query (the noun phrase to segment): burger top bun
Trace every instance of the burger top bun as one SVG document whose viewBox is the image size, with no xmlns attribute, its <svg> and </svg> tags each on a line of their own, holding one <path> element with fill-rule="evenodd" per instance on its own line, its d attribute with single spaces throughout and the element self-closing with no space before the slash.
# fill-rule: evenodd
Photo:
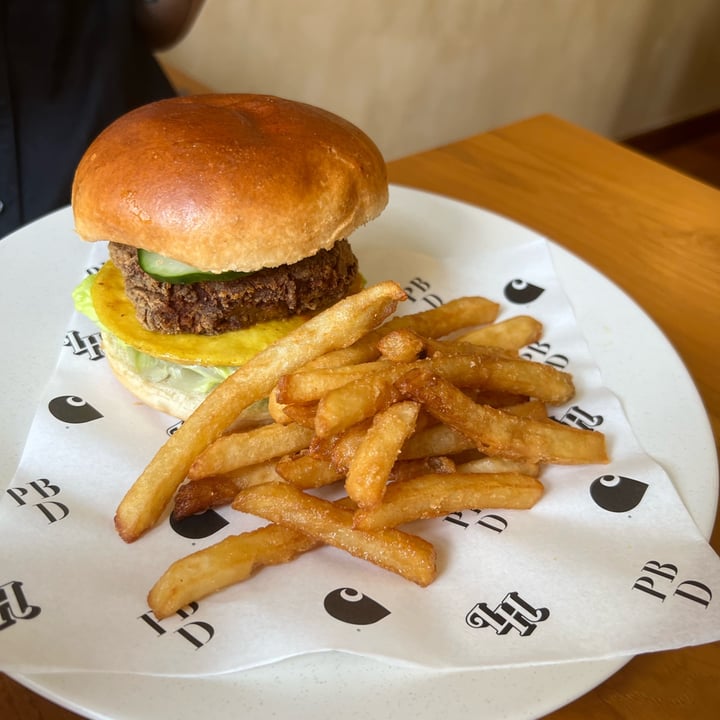
<svg viewBox="0 0 720 720">
<path fill-rule="evenodd" d="M 76 231 L 85 241 L 108 240 L 157 252 L 209 272 L 247 271 L 293 263 L 329 247 L 381 213 L 388 200 L 386 167 L 379 149 L 361 130 L 334 114 L 309 105 L 270 96 L 247 94 L 212 94 L 169 99 L 145 105 L 117 119 L 92 142 L 77 167 L 72 190 L 72 202 Z"/>
</svg>

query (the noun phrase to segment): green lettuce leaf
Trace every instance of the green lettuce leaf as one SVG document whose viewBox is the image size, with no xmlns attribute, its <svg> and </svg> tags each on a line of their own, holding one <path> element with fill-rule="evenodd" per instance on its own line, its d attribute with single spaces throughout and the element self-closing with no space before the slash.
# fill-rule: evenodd
<svg viewBox="0 0 720 720">
<path fill-rule="evenodd" d="M 93 303 L 91 295 L 91 290 L 96 278 L 94 274 L 86 276 L 84 280 L 73 289 L 72 296 L 76 310 L 87 317 L 96 324 L 100 325 Z"/>
</svg>

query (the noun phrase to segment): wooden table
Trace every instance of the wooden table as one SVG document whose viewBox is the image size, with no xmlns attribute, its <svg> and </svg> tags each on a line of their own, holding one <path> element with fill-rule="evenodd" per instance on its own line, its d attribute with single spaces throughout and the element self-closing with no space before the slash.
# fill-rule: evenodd
<svg viewBox="0 0 720 720">
<path fill-rule="evenodd" d="M 498 212 L 531 227 L 569 249 L 620 285 L 659 325 L 682 356 L 701 393 L 712 422 L 716 444 L 720 436 L 720 335 L 718 328 L 720 300 L 720 192 L 577 127 L 550 116 L 541 116 L 476 136 L 448 146 L 390 163 L 390 181 L 448 195 Z M 554 720 L 651 720 L 716 718 L 720 707 L 720 643 L 637 657 L 597 689 L 549 716 Z M 41 720 L 67 720 L 78 717 L 33 694 L 7 678 L 0 675 L 0 717 L 9 720 L 32 717 Z M 716 525 L 711 544 L 720 551 L 720 524 Z"/>
</svg>

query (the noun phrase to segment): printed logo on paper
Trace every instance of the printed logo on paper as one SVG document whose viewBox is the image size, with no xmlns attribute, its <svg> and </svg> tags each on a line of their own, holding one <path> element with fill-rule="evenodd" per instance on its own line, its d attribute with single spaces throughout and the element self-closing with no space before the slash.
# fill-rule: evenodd
<svg viewBox="0 0 720 720">
<path fill-rule="evenodd" d="M 184 422 L 183 420 L 178 420 L 177 422 L 167 428 L 166 429 L 166 435 L 170 436 L 174 435 L 180 428 Z"/>
<path fill-rule="evenodd" d="M 501 533 L 508 528 L 508 520 L 503 516 L 493 512 L 486 512 L 480 508 L 466 511 L 456 511 L 444 517 L 444 521 L 460 527 L 467 530 L 471 525 L 476 525 L 497 533 Z"/>
<path fill-rule="evenodd" d="M 215 628 L 208 622 L 196 619 L 188 620 L 198 612 L 200 606 L 198 602 L 192 602 L 177 611 L 174 615 L 159 621 L 150 610 L 137 618 L 143 621 L 147 626 L 154 631 L 157 638 L 180 638 L 194 648 L 198 650 L 206 646 L 213 638 L 215 634 Z"/>
<path fill-rule="evenodd" d="M 578 405 L 574 405 L 567 409 L 561 417 L 557 418 L 551 418 L 563 424 L 585 430 L 593 430 L 601 426 L 605 418 L 601 415 L 595 415 Z"/>
<path fill-rule="evenodd" d="M 679 567 L 672 563 L 662 563 L 656 560 L 648 560 L 641 570 L 643 574 L 637 578 L 632 586 L 632 590 L 637 590 L 662 603 L 669 598 L 691 603 L 696 607 L 707 609 L 713 598 L 711 587 L 696 579 L 682 579 L 680 575 L 681 571 Z"/>
<path fill-rule="evenodd" d="M 562 370 L 566 369 L 571 360 L 565 355 L 555 351 L 550 343 L 538 341 L 527 345 L 520 354 L 520 357 L 533 361 L 542 363 L 556 368 Z"/>
<path fill-rule="evenodd" d="M 590 494 L 594 502 L 600 507 L 608 512 L 623 513 L 633 510 L 640 504 L 648 488 L 648 484 L 635 479 L 619 475 L 605 474 L 594 480 L 590 487 Z"/>
<path fill-rule="evenodd" d="M 342 622 L 357 625 L 369 625 L 378 622 L 390 614 L 389 610 L 370 597 L 353 588 L 336 588 L 324 598 L 324 606 L 329 615 Z"/>
<path fill-rule="evenodd" d="M 103 414 L 81 397 L 74 395 L 66 395 L 53 398 L 48 404 L 48 408 L 51 414 L 57 419 L 64 423 L 79 424 L 90 422 L 102 418 Z"/>
<path fill-rule="evenodd" d="M 101 346 L 101 336 L 100 332 L 95 332 L 85 335 L 75 330 L 67 331 L 64 339 L 63 346 L 71 349 L 73 355 L 78 356 L 84 356 L 91 361 L 96 361 L 101 359 L 105 356 Z"/>
<path fill-rule="evenodd" d="M 24 591 L 22 581 L 14 580 L 0 586 L 0 631 L 7 629 L 21 620 L 29 620 L 35 618 L 40 614 L 41 610 L 39 606 L 30 604 L 27 599 Z"/>
<path fill-rule="evenodd" d="M 40 478 L 22 484 L 7 488 L 6 493 L 15 501 L 17 508 L 31 507 L 40 511 L 50 524 L 63 520 L 71 513 L 68 506 L 57 499 L 61 492 L 61 488 L 59 484 L 52 482 L 46 478 Z"/>
<path fill-rule="evenodd" d="M 531 635 L 536 629 L 539 623 L 543 622 L 551 616 L 548 608 L 540 607 L 536 608 L 520 596 L 516 591 L 512 591 L 492 610 L 487 603 L 477 603 L 466 616 L 465 620 L 467 625 L 476 629 L 491 627 L 499 635 L 504 635 L 513 630 L 523 637 Z"/>
<path fill-rule="evenodd" d="M 539 298 L 545 289 L 521 279 L 514 279 L 505 286 L 503 293 L 508 301 L 518 304 L 528 304 Z"/>
<path fill-rule="evenodd" d="M 181 519 L 177 519 L 171 514 L 169 519 L 169 523 L 174 532 L 183 537 L 190 539 L 200 539 L 208 537 L 216 533 L 228 525 L 228 521 L 213 509 L 209 509 L 204 512 L 188 516 Z"/>
<path fill-rule="evenodd" d="M 428 306 L 428 308 L 436 308 L 444 304 L 443 300 L 435 293 L 431 292 L 431 283 L 420 277 L 415 277 L 403 288 L 410 303 L 417 303 Z"/>
</svg>

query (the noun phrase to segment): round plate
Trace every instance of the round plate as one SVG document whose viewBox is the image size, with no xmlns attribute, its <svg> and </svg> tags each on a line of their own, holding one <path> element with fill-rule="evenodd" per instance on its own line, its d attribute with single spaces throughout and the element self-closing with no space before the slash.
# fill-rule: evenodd
<svg viewBox="0 0 720 720">
<path fill-rule="evenodd" d="M 299 657 L 247 671 L 196 679 L 129 675 L 60 673 L 13 677 L 21 683 L 64 707 L 92 718 L 194 720 L 201 714 L 212 718 L 239 712 L 247 720 L 295 715 L 305 705 L 318 720 L 340 717 L 351 720 L 370 716 L 422 720 L 468 712 L 485 718 L 526 719 L 541 716 L 589 691 L 621 667 L 629 659 L 465 672 L 441 672 L 398 667 L 355 656 L 329 652 Z M 690 513 L 705 536 L 710 536 L 716 512 L 718 477 L 713 436 L 699 396 L 680 358 L 658 328 L 626 294 L 582 261 L 551 242 L 552 258 L 606 384 L 621 400 L 641 445 L 668 471 Z M 0 419 L 0 469 L 3 477 L 12 478 L 44 381 L 51 375 L 72 309 L 70 293 L 82 270 L 89 248 L 74 236 L 70 209 L 63 209 L 18 231 L 0 242 L 0 325 L 4 342 L 4 372 Z M 511 234 L 516 224 L 476 207 L 406 188 L 392 187 L 390 207 L 372 225 L 372 233 L 397 226 L 398 218 L 412 218 L 412 230 L 424 246 L 443 242 L 460 232 L 459 242 L 468 242 L 490 224 L 494 232 Z M 675 388 L 671 395 L 657 391 L 665 387 Z M 357 234 L 360 249 L 363 230 Z"/>
</svg>

